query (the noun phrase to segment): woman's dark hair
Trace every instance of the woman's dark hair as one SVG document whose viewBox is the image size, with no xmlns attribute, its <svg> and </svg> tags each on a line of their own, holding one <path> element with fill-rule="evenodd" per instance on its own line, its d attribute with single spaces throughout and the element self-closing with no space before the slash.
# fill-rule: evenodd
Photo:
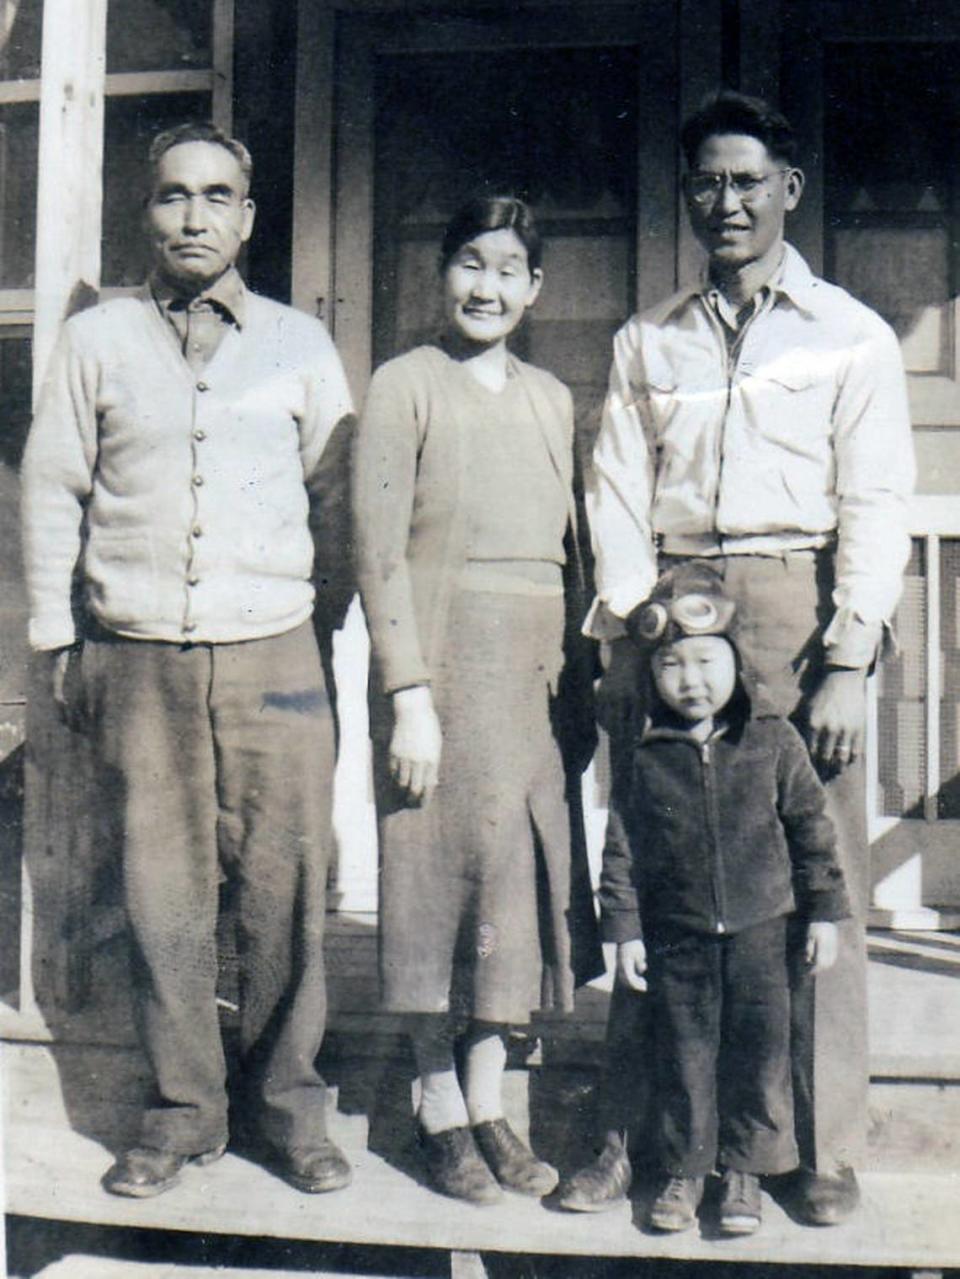
<svg viewBox="0 0 960 1279">
<path fill-rule="evenodd" d="M 794 130 L 787 119 L 761 99 L 745 95 L 729 90 L 724 90 L 709 97 L 692 116 L 687 119 L 681 130 L 681 144 L 688 167 L 694 167 L 700 147 L 707 138 L 719 135 L 739 134 L 754 137 L 764 145 L 772 158 L 791 166 L 796 164 L 797 146 Z"/>
<path fill-rule="evenodd" d="M 542 254 L 542 243 L 532 212 L 524 202 L 512 196 L 476 197 L 460 208 L 447 224 L 441 244 L 440 259 L 440 271 L 444 271 L 460 248 L 473 238 L 486 233 L 503 229 L 513 230 L 526 250 L 530 272 L 540 269 Z"/>
</svg>

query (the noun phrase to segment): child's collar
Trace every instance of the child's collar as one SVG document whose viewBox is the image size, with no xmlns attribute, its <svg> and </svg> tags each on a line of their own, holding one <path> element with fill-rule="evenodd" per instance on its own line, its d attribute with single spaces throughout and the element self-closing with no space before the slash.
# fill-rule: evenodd
<svg viewBox="0 0 960 1279">
<path fill-rule="evenodd" d="M 683 741 L 698 749 L 706 744 L 711 743 L 728 734 L 731 726 L 726 719 L 718 719 L 708 737 L 702 741 L 694 736 L 690 729 L 669 724 L 655 724 L 649 715 L 646 715 L 640 732 L 639 741 L 641 745 L 654 741 L 666 740 Z"/>
</svg>

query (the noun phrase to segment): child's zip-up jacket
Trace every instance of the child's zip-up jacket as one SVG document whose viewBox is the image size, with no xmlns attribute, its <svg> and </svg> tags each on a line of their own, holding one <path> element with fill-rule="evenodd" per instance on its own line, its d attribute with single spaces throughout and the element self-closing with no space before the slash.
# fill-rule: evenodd
<svg viewBox="0 0 960 1279">
<path fill-rule="evenodd" d="M 742 685 L 729 709 L 731 718 L 702 743 L 681 728 L 646 721 L 614 783 L 599 892 L 605 940 L 619 942 L 640 938 L 651 925 L 665 925 L 722 936 L 797 910 L 805 920 L 838 920 L 851 914 L 831 821 L 825 813 L 824 792 L 800 735 L 791 724 L 759 703 L 754 711 Z"/>
</svg>

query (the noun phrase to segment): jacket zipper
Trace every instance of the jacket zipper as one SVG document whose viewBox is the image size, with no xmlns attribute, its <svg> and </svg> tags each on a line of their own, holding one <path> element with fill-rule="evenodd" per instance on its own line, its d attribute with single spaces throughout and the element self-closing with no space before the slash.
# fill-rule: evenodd
<svg viewBox="0 0 960 1279">
<path fill-rule="evenodd" d="M 710 746 L 709 742 L 703 742 L 700 748 L 700 755 L 704 794 L 705 817 L 708 837 L 713 855 L 713 895 L 715 915 L 715 931 L 719 934 L 726 933 L 726 927 L 724 922 L 725 908 L 723 889 L 723 857 L 718 834 L 718 825 L 716 807 L 716 795 Z"/>
</svg>

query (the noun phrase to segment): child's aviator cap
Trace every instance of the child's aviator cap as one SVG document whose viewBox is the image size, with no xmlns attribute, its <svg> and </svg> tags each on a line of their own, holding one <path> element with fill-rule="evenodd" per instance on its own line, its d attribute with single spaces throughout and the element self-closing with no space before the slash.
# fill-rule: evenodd
<svg viewBox="0 0 960 1279">
<path fill-rule="evenodd" d="M 707 566 L 690 564 L 667 572 L 660 578 L 649 600 L 637 607 L 628 619 L 628 630 L 633 640 L 644 645 L 670 643 L 686 637 L 730 634 L 735 612 L 734 602 L 724 593 L 722 581 L 713 569 Z"/>
</svg>

